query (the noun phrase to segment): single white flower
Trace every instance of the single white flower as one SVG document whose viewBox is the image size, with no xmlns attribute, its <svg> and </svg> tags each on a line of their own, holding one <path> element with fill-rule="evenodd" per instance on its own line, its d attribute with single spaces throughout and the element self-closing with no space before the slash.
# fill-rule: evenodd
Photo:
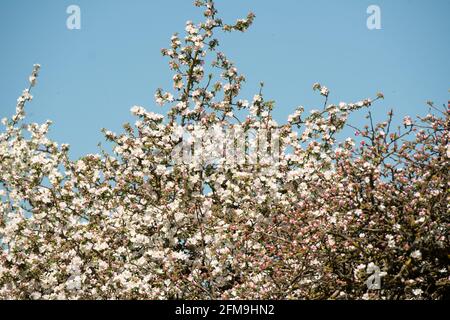
<svg viewBox="0 0 450 320">
<path fill-rule="evenodd" d="M 415 250 L 411 255 L 412 258 L 420 260 L 422 258 L 422 254 L 420 250 Z"/>
<path fill-rule="evenodd" d="M 325 96 L 326 98 L 329 94 L 329 91 L 327 87 L 323 86 L 325 87 L 321 87 L 320 91 L 321 95 Z"/>
<path fill-rule="evenodd" d="M 422 289 L 415 289 L 412 291 L 415 296 L 419 296 L 422 295 L 423 291 Z"/>
<path fill-rule="evenodd" d="M 158 165 L 156 168 L 155 173 L 159 175 L 162 175 L 166 173 L 166 167 L 163 165 Z"/>
</svg>

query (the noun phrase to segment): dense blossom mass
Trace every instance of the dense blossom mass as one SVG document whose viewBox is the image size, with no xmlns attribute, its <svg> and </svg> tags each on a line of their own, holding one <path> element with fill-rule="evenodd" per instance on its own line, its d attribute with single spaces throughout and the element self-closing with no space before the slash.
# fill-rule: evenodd
<svg viewBox="0 0 450 320">
<path fill-rule="evenodd" d="M 30 84 L 17 101 L 16 114 L 4 120 L 0 136 L 0 298 L 7 299 L 435 299 L 448 298 L 450 287 L 449 198 L 450 131 L 449 108 L 438 108 L 430 102 L 430 114 L 414 119 L 407 116 L 400 127 L 394 127 L 392 111 L 386 121 L 376 124 L 369 113 L 366 127 L 354 128 L 357 136 L 341 140 L 336 137 L 353 111 L 369 107 L 384 95 L 352 103 L 330 103 L 330 90 L 317 82 L 313 87 L 324 99 L 323 109 L 306 112 L 299 106 L 283 125 L 272 118 L 274 102 L 264 99 L 263 88 L 247 101 L 239 93 L 246 79 L 219 49 L 215 31 L 245 31 L 254 21 L 253 13 L 231 25 L 219 20 L 213 1 L 197 0 L 196 5 L 204 8 L 205 21 L 199 24 L 187 22 L 184 36 L 173 34 L 169 48 L 162 51 L 173 73 L 173 88 L 167 92 L 159 88 L 155 94 L 156 104 L 170 106 L 166 115 L 155 114 L 138 105 L 130 109 L 137 118 L 135 125 L 126 124 L 121 135 L 104 129 L 105 138 L 113 145 L 113 151 L 87 155 L 75 161 L 69 159 L 69 145 L 59 145 L 47 137 L 50 123 L 25 123 L 25 105 L 33 99 L 31 92 L 41 68 L 36 64 L 29 80 Z M 224 144 L 204 137 L 206 132 L 240 132 Z M 202 147 L 186 151 L 186 133 Z M 252 132 L 264 132 L 265 140 L 241 138 Z M 370 287 L 367 282 L 372 275 L 380 279 L 380 287 Z M 232 153 L 241 142 L 241 153 Z"/>
</svg>

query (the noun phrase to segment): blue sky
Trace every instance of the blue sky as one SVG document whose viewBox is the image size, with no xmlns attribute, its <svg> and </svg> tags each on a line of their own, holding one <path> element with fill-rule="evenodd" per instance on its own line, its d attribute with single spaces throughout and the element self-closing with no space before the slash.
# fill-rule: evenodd
<svg viewBox="0 0 450 320">
<path fill-rule="evenodd" d="M 304 105 L 307 110 L 321 107 L 322 99 L 311 90 L 313 82 L 320 82 L 331 90 L 330 102 L 350 102 L 373 96 L 379 91 L 383 91 L 387 99 L 373 106 L 374 114 L 381 121 L 389 109 L 393 107 L 398 123 L 405 114 L 427 113 L 425 102 L 430 99 L 441 105 L 450 100 L 450 44 L 448 35 L 450 30 L 450 0 L 394 0 L 307 0 L 217 0 L 216 5 L 223 19 L 230 22 L 245 16 L 249 10 L 256 14 L 255 23 L 247 33 L 231 33 L 222 37 L 221 48 L 248 79 L 241 97 L 250 99 L 257 92 L 259 81 L 265 81 L 265 97 L 276 101 L 275 118 L 281 122 L 299 105 Z M 160 49 L 168 46 L 170 36 L 175 32 L 182 32 L 186 20 L 200 21 L 202 13 L 188 0 L 57 0 L 1 0 L 0 5 L 0 117 L 10 116 L 14 111 L 16 98 L 27 85 L 27 78 L 34 63 L 40 63 L 42 67 L 38 85 L 34 90 L 34 100 L 28 107 L 29 121 L 43 122 L 49 118 L 54 121 L 49 137 L 61 143 L 71 143 L 71 156 L 76 158 L 84 154 L 98 152 L 97 144 L 104 141 L 101 128 L 120 132 L 123 122 L 134 121 L 128 109 L 136 104 L 158 113 L 166 111 L 155 105 L 153 97 L 156 87 L 170 89 L 172 75 L 167 65 L 168 61 L 160 55 Z M 81 8 L 81 30 L 67 30 L 66 25 L 66 8 L 73 3 Z M 366 8 L 374 3 L 381 8 L 382 30 L 368 30 Z M 352 116 L 351 123 L 359 126 L 364 119 L 362 113 Z"/>
</svg>

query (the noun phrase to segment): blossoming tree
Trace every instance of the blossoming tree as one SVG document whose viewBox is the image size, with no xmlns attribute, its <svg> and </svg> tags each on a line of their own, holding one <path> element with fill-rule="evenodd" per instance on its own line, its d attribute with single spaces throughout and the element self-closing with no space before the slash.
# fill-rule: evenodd
<svg viewBox="0 0 450 320">
<path fill-rule="evenodd" d="M 340 141 L 336 136 L 347 124 L 350 112 L 369 107 L 383 96 L 352 103 L 329 103 L 329 89 L 319 84 L 312 86 L 324 99 L 323 110 L 314 110 L 307 116 L 301 106 L 282 125 L 272 119 L 273 102 L 265 100 L 262 88 L 250 101 L 240 98 L 240 89 L 246 80 L 224 53 L 218 52 L 219 42 L 214 36 L 217 31 L 247 31 L 254 18 L 253 13 L 231 25 L 219 20 L 213 1 L 197 0 L 196 6 L 204 8 L 205 21 L 198 24 L 186 22 L 186 36 L 173 35 L 169 48 L 162 51 L 174 73 L 172 91 L 158 89 L 155 95 L 157 104 L 168 105 L 167 115 L 155 114 L 138 105 L 131 109 L 138 119 L 134 125 L 126 124 L 121 135 L 104 129 L 105 138 L 113 144 L 113 151 L 87 155 L 76 161 L 69 159 L 69 145 L 59 145 L 46 137 L 51 121 L 40 125 L 25 123 L 25 104 L 32 100 L 31 89 L 36 83 L 40 67 L 36 64 L 29 80 L 30 86 L 17 101 L 16 114 L 2 121 L 4 129 L 0 135 L 0 298 L 25 299 L 319 299 L 441 299 L 449 296 L 450 283 L 449 264 L 449 168 L 450 156 L 449 109 L 430 106 L 435 112 L 416 119 L 404 118 L 403 127 L 394 128 L 392 111 L 385 122 L 375 124 L 369 111 L 367 126 L 355 129 L 360 138 Z M 379 287 L 369 287 L 367 281 L 372 274 L 380 281 Z"/>
</svg>

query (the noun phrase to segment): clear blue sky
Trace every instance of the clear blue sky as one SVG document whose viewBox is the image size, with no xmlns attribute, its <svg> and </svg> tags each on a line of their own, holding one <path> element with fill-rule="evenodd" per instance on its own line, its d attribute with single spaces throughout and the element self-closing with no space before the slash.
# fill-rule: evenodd
<svg viewBox="0 0 450 320">
<path fill-rule="evenodd" d="M 265 97 L 277 101 L 276 118 L 281 121 L 299 105 L 304 105 L 306 109 L 318 108 L 323 101 L 311 89 L 313 82 L 319 82 L 331 88 L 331 102 L 349 102 L 372 96 L 379 91 L 385 92 L 386 100 L 374 106 L 376 117 L 381 120 L 389 108 L 393 108 L 399 122 L 405 114 L 427 113 L 425 102 L 430 99 L 441 105 L 449 100 L 450 78 L 450 1 L 446 0 L 277 0 L 216 0 L 217 7 L 224 20 L 232 21 L 245 16 L 248 11 L 253 11 L 257 17 L 251 29 L 245 34 L 227 34 L 223 39 L 221 48 L 247 77 L 247 84 L 243 92 L 243 98 L 251 98 L 257 90 L 259 81 L 265 81 Z M 34 63 L 41 63 L 42 69 L 32 104 L 28 107 L 29 121 L 43 122 L 48 119 L 55 121 L 49 136 L 61 143 L 71 143 L 72 157 L 76 158 L 86 153 L 98 153 L 97 143 L 105 140 L 99 130 L 104 127 L 119 133 L 124 122 L 133 120 L 129 112 L 130 107 L 136 104 L 145 106 L 149 110 L 162 113 L 164 110 L 154 104 L 153 97 L 156 87 L 171 88 L 171 75 L 167 65 L 167 60 L 160 55 L 160 49 L 168 46 L 170 36 L 175 32 L 183 32 L 186 20 L 200 21 L 202 13 L 188 0 L 38 0 L 1 0 L 0 5 L 0 117 L 10 116 L 14 111 L 16 98 L 27 85 L 27 78 Z M 366 26 L 367 8 L 371 3 L 381 7 L 382 30 L 368 30 Z M 81 30 L 67 30 L 66 25 L 66 9 L 71 3 L 81 7 Z M 352 117 L 352 124 L 361 125 L 362 115 Z"/>
</svg>

